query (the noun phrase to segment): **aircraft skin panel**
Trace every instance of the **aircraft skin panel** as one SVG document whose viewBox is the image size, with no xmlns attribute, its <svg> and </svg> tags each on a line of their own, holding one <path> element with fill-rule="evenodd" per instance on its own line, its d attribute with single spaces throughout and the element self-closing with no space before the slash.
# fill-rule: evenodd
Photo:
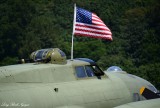
<svg viewBox="0 0 160 108">
<path fill-rule="evenodd" d="M 100 108 L 98 107 L 104 108 L 107 106 L 106 105 L 111 107 L 116 106 L 120 104 L 122 104 L 126 102 L 126 100 L 131 101 L 129 93 L 129 91 L 127 95 L 127 90 L 122 81 L 122 85 L 121 88 L 114 88 L 117 86 L 113 86 L 119 82 L 114 82 L 110 79 L 103 78 L 102 80 L 94 79 L 87 80 L 88 84 L 87 85 L 86 80 L 79 80 L 77 83 L 76 81 L 61 83 L 57 83 L 53 84 L 53 83 L 48 84 L 38 83 L 30 84 L 28 83 L 24 84 L 20 83 L 16 84 L 9 84 L 7 87 L 7 84 L 1 85 L 0 89 L 1 87 L 0 97 L 5 97 L 1 99 L 2 104 L 4 102 L 11 104 L 13 99 L 16 103 L 29 104 L 31 108 L 55 108 L 67 106 L 69 107 L 74 106 L 85 108 L 91 107 L 94 108 Z M 53 90 L 58 87 L 58 91 Z M 116 90 L 120 91 L 122 92 L 116 92 L 118 91 Z M 121 81 L 119 80 L 117 79 L 117 81 Z M 122 94 L 124 95 L 119 95 Z"/>
<path fill-rule="evenodd" d="M 108 81 L 105 80 L 105 79 L 101 82 L 97 83 L 97 90 L 94 84 L 94 80 L 98 80 L 99 79 L 94 79 L 90 82 L 90 86 L 86 85 L 83 85 L 84 81 L 75 82 L 59 84 L 60 83 L 54 84 L 45 85 L 41 84 L 40 85 L 34 84 L 32 84 L 32 86 L 28 84 L 25 86 L 21 84 L 15 89 L 14 90 L 10 88 L 10 86 L 4 90 L 0 92 L 0 97 L 4 97 L 1 101 L 2 103 L 5 102 L 9 104 L 14 100 L 16 102 L 22 104 L 29 104 L 31 108 L 53 108 L 51 107 L 56 108 L 60 107 L 77 105 L 79 107 L 86 108 L 90 107 L 95 108 L 100 108 L 97 106 L 101 106 L 101 108 L 106 108 L 106 105 L 112 107 L 122 104 L 126 103 L 126 100 L 131 101 L 129 94 L 128 96 L 125 95 L 127 90 L 124 90 L 127 88 L 119 89 L 115 89 L 110 83 L 110 79 L 108 83 L 104 83 Z M 119 93 L 124 94 L 124 97 L 119 97 Z M 103 82 L 105 87 L 102 87 L 98 84 L 102 84 Z M 119 90 L 124 92 L 118 92 L 115 90 Z M 57 92 L 53 89 L 58 88 Z M 102 101 L 103 101 L 104 106 L 101 105 Z M 112 93 L 110 93 L 111 91 L 112 89 Z M 108 86 L 105 85 L 108 84 Z M 117 95 L 118 97 L 115 96 Z"/>
<path fill-rule="evenodd" d="M 35 83 L 42 82 L 50 82 L 54 83 L 59 82 L 64 82 L 64 80 L 67 81 L 71 81 L 75 80 L 75 76 L 74 78 L 73 73 L 71 75 L 70 72 L 73 72 L 72 66 L 74 63 L 74 66 L 81 65 L 91 65 L 87 62 L 77 60 L 71 61 L 68 60 L 67 64 L 63 65 L 55 64 L 43 64 L 31 63 L 25 64 L 13 65 L 0 67 L 0 83 L 6 82 L 10 83 L 9 82 L 13 83 L 14 82 L 18 83 L 21 82 L 37 82 Z M 51 78 L 52 75 L 50 74 L 57 74 L 55 78 Z M 66 74 L 70 74 L 67 76 L 66 78 Z M 45 74 L 42 72 L 46 72 Z M 63 72 L 63 74 L 61 73 L 59 72 Z M 59 77 L 58 75 L 59 73 Z M 68 72 L 70 73 L 67 73 Z M 47 77 L 44 77 L 45 76 Z"/>
<path fill-rule="evenodd" d="M 146 99 L 142 96 L 141 95 L 139 92 L 139 91 L 142 86 L 146 86 L 144 87 L 148 88 L 148 86 L 153 85 L 151 83 L 143 79 L 133 75 L 129 74 L 116 73 L 112 73 L 111 74 L 115 74 L 112 76 L 116 76 L 119 77 L 122 81 L 123 79 L 123 84 L 124 82 L 126 86 L 129 91 L 131 96 L 132 96 L 132 100 L 135 101 L 145 100 Z M 108 75 L 111 73 L 108 73 L 106 74 Z M 121 86 L 121 85 L 122 84 L 118 85 Z"/>
<path fill-rule="evenodd" d="M 9 105 L 11 107 L 22 107 L 22 105 L 25 105 L 32 108 L 37 108 L 35 107 L 41 106 L 41 108 L 44 107 L 42 108 L 47 108 L 49 104 L 51 106 L 53 105 L 51 104 L 54 96 L 53 95 L 52 93 L 51 95 L 51 89 L 45 87 L 45 88 L 36 87 L 34 88 L 30 88 L 22 89 L 12 90 L 8 91 L 0 92 L 0 97 L 4 97 L 2 98 L 0 103 Z M 1 105 L 2 108 L 5 107 L 3 108 L 7 107 L 5 105 Z"/>
</svg>

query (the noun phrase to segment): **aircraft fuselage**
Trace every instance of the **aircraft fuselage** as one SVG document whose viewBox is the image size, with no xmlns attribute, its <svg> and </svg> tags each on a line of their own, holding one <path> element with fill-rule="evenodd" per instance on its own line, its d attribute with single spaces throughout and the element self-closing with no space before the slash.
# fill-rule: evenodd
<svg viewBox="0 0 160 108">
<path fill-rule="evenodd" d="M 128 74 L 124 72 L 106 72 L 106 74 L 96 76 L 96 72 L 94 76 L 87 76 L 92 74 L 87 74 L 84 76 L 80 74 L 77 75 L 77 69 L 79 73 L 80 67 L 81 65 L 85 69 L 92 64 L 85 61 L 77 60 L 72 61 L 67 61 L 67 64 L 63 65 L 51 64 L 34 64 L 36 63 L 24 64 L 19 65 L 5 66 L 0 68 L 0 102 L 1 108 L 5 108 L 7 106 L 19 108 L 19 107 L 38 108 L 110 108 L 127 103 L 135 101 L 143 100 L 144 99 L 139 93 L 139 89 L 143 86 L 147 87 L 152 86 L 149 82 L 133 75 Z"/>
</svg>

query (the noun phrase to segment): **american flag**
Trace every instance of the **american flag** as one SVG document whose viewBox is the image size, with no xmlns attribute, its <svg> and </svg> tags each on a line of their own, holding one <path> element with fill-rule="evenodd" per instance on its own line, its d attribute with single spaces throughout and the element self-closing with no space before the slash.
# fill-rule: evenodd
<svg viewBox="0 0 160 108">
<path fill-rule="evenodd" d="M 85 36 L 94 38 L 98 38 L 103 39 L 112 40 L 112 34 L 110 30 L 104 23 L 97 15 L 86 10 L 78 7 L 76 7 L 76 19 L 75 26 L 74 35 L 81 36 Z"/>
</svg>

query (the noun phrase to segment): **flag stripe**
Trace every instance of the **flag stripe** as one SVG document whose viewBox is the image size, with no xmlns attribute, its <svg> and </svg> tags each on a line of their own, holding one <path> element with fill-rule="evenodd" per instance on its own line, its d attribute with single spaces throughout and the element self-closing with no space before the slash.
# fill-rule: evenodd
<svg viewBox="0 0 160 108">
<path fill-rule="evenodd" d="M 93 23 L 94 22 L 104 23 L 101 21 L 96 19 L 92 19 Z"/>
<path fill-rule="evenodd" d="M 96 29 L 100 30 L 104 30 L 111 31 L 107 28 L 105 27 L 107 26 L 99 26 L 87 24 L 76 22 L 76 27 L 83 27 Z"/>
<path fill-rule="evenodd" d="M 98 17 L 93 14 L 92 13 L 93 18 L 92 16 L 92 20 L 95 20 L 103 23 L 103 21 Z"/>
<path fill-rule="evenodd" d="M 107 34 L 111 35 L 111 32 L 104 30 L 99 30 L 90 28 L 76 27 L 75 30 L 78 31 L 90 32 L 100 34 L 104 34 L 109 35 Z"/>
<path fill-rule="evenodd" d="M 92 17 L 92 21 L 93 23 L 96 22 L 103 23 L 101 24 L 105 25 L 103 21 L 99 18 L 95 17 Z"/>
<path fill-rule="evenodd" d="M 107 35 L 95 33 L 89 32 L 79 31 L 75 31 L 75 33 L 77 33 L 89 35 L 98 36 L 102 36 L 102 37 L 106 36 L 110 36 L 110 34 Z"/>
<path fill-rule="evenodd" d="M 98 25 L 100 26 L 104 26 L 106 25 L 100 22 L 94 21 L 92 23 L 98 26 Z"/>
<path fill-rule="evenodd" d="M 75 33 L 79 33 L 84 34 L 82 33 L 86 34 L 90 34 L 91 36 L 91 34 L 97 36 L 106 36 L 111 34 L 102 33 L 96 32 L 92 32 L 85 30 L 80 30 L 82 31 L 78 30 L 80 31 L 76 30 L 75 29 Z"/>
<path fill-rule="evenodd" d="M 95 18 L 101 20 L 96 14 L 92 13 L 92 15 L 93 17 L 91 18 Z"/>
<path fill-rule="evenodd" d="M 79 36 L 84 36 L 96 38 L 103 39 L 113 40 L 112 39 L 110 36 L 111 35 L 100 35 L 90 34 L 83 32 L 84 33 L 78 32 L 76 32 L 75 35 Z M 84 35 L 82 35 L 82 34 L 83 34 Z"/>
</svg>

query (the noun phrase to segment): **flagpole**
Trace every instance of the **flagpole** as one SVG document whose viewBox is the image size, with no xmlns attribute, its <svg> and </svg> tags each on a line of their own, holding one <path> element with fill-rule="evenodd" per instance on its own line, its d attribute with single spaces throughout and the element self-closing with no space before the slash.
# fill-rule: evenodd
<svg viewBox="0 0 160 108">
<path fill-rule="evenodd" d="M 74 37 L 75 26 L 76 18 L 76 4 L 74 4 L 74 12 L 73 25 L 72 37 L 72 41 L 71 52 L 71 60 L 73 60 L 73 49 Z"/>
</svg>

